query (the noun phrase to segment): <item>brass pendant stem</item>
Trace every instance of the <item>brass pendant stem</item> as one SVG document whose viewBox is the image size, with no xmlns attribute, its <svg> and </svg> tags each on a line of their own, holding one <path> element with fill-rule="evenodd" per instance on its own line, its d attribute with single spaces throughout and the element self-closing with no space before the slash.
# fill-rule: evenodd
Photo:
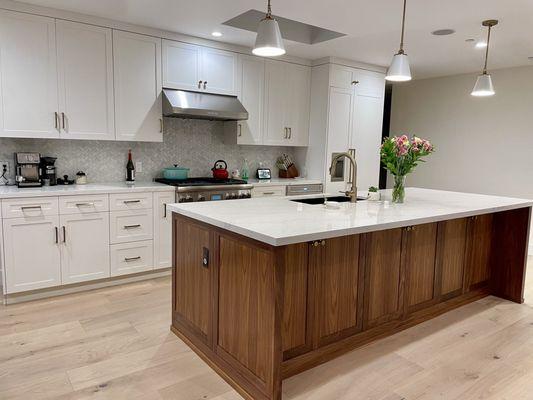
<svg viewBox="0 0 533 400">
<path fill-rule="evenodd" d="M 398 54 L 404 54 L 404 49 L 403 51 L 404 43 L 405 26 L 406 12 L 406 4 L 407 0 L 404 0 L 403 9 L 402 23 L 401 34 L 400 48 Z"/>
</svg>

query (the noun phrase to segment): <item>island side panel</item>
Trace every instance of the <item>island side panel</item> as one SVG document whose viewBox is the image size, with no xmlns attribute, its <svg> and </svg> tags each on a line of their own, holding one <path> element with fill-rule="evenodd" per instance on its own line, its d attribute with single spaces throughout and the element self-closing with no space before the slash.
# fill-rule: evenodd
<svg viewBox="0 0 533 400">
<path fill-rule="evenodd" d="M 466 265 L 465 267 L 466 271 L 464 292 L 468 292 L 478 288 L 487 286 L 489 282 L 491 273 L 491 259 L 493 235 L 493 214 L 483 214 L 485 215 L 474 216 L 469 218 L 469 222 L 467 230 L 467 238 Z"/>
</svg>

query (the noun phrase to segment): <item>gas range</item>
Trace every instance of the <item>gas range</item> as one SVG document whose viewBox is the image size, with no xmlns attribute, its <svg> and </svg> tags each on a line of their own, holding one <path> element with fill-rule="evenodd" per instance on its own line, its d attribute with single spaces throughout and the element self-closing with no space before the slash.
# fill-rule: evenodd
<svg viewBox="0 0 533 400">
<path fill-rule="evenodd" d="M 246 181 L 237 179 L 216 179 L 208 177 L 200 177 L 196 178 L 191 178 L 180 180 L 174 180 L 158 178 L 154 181 L 176 187 L 176 200 L 178 203 L 202 201 L 211 201 L 226 200 L 250 198 L 253 185 L 247 183 Z"/>
</svg>

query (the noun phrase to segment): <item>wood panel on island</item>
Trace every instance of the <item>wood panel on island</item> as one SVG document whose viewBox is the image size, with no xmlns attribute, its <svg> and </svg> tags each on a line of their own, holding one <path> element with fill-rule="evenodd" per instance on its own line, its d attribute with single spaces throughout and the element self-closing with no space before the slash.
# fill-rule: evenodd
<svg viewBox="0 0 533 400">
<path fill-rule="evenodd" d="M 530 213 L 530 207 L 507 211 L 275 247 L 177 214 L 173 216 L 174 241 L 173 306 L 172 330 L 181 338 L 246 399 L 281 399 L 281 381 L 365 344 L 387 336 L 490 294 L 522 303 Z"/>
</svg>

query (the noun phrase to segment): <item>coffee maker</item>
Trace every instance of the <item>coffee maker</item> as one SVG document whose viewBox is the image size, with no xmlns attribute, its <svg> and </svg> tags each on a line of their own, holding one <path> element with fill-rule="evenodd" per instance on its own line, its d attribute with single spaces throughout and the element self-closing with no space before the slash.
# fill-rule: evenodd
<svg viewBox="0 0 533 400">
<path fill-rule="evenodd" d="M 18 187 L 38 187 L 42 186 L 42 181 L 40 177 L 40 153 L 33 153 L 25 152 L 23 153 L 15 153 L 15 159 L 16 181 Z"/>
<path fill-rule="evenodd" d="M 53 157 L 41 157 L 41 161 L 40 165 L 41 171 L 41 178 L 43 185 L 47 186 L 48 185 L 53 186 L 57 185 L 57 178 L 56 171 L 55 162 L 57 158 Z"/>
</svg>

